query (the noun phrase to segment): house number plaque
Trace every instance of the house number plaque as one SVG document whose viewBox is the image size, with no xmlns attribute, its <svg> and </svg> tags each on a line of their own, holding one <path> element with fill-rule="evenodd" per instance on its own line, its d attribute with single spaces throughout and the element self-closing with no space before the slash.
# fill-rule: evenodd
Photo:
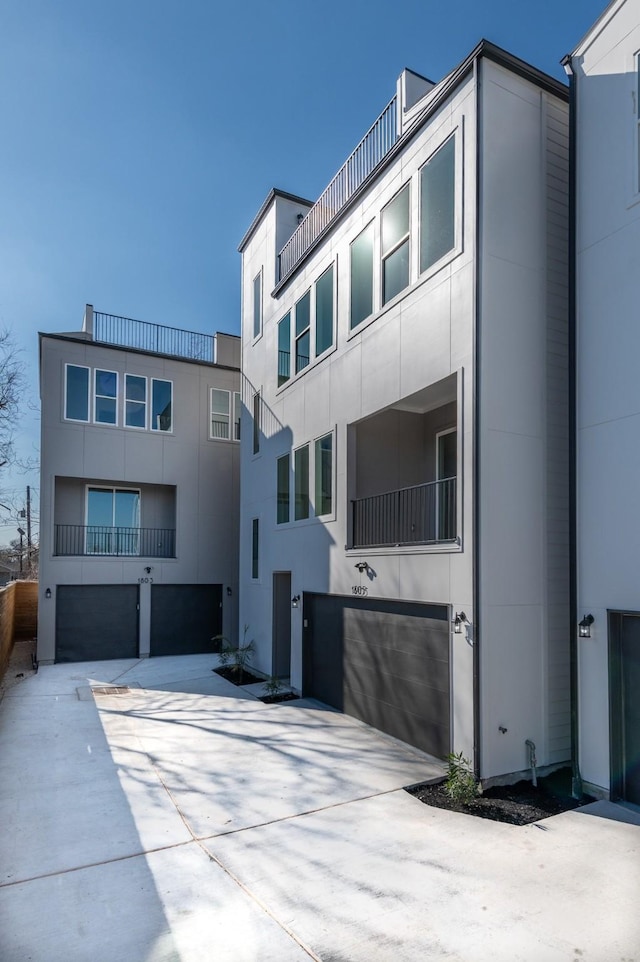
<svg viewBox="0 0 640 962">
<path fill-rule="evenodd" d="M 360 585 L 353 585 L 352 588 L 352 594 L 359 596 L 368 596 L 368 587 Z"/>
</svg>

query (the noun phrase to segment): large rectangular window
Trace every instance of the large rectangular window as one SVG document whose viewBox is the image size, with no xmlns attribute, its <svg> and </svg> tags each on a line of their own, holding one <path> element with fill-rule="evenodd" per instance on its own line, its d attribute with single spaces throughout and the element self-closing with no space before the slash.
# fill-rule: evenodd
<svg viewBox="0 0 640 962">
<path fill-rule="evenodd" d="M 252 551 L 251 576 L 253 580 L 257 580 L 259 577 L 259 519 L 252 519 Z"/>
<path fill-rule="evenodd" d="M 64 417 L 69 420 L 89 422 L 89 384 L 90 368 L 68 364 L 65 370 L 65 406 Z"/>
<path fill-rule="evenodd" d="M 125 374 L 125 426 L 145 429 L 147 422 L 147 381 L 146 377 L 137 375 Z"/>
<path fill-rule="evenodd" d="M 277 459 L 277 524 L 289 523 L 290 517 L 290 455 L 288 454 Z"/>
<path fill-rule="evenodd" d="M 384 304 L 393 298 L 409 284 L 410 193 L 408 183 L 382 211 L 381 220 L 382 263 L 383 282 L 382 299 Z"/>
<path fill-rule="evenodd" d="M 374 231 L 372 223 L 351 244 L 351 257 L 350 274 L 351 286 L 350 325 L 352 329 L 373 313 L 373 253 Z"/>
<path fill-rule="evenodd" d="M 277 382 L 279 387 L 288 381 L 290 377 L 291 367 L 290 363 L 291 343 L 291 314 L 289 311 L 280 321 L 278 325 L 278 373 Z"/>
<path fill-rule="evenodd" d="M 315 441 L 315 516 L 324 516 L 332 513 L 333 452 L 333 435 L 329 434 Z"/>
<path fill-rule="evenodd" d="M 302 520 L 309 517 L 309 446 L 305 445 L 294 452 L 294 473 L 295 505 L 294 514 L 295 520 Z"/>
<path fill-rule="evenodd" d="M 118 377 L 117 372 L 97 369 L 94 372 L 94 420 L 98 423 L 117 425 L 117 399 Z"/>
<path fill-rule="evenodd" d="M 210 432 L 210 438 L 215 439 L 230 439 L 230 422 L 231 418 L 230 405 L 230 393 L 225 390 L 211 388 L 211 409 Z"/>
<path fill-rule="evenodd" d="M 430 159 L 423 167 L 420 174 L 421 203 L 420 250 L 420 269 L 422 273 L 438 261 L 455 246 L 455 138 L 451 137 Z"/>
<path fill-rule="evenodd" d="M 258 453 L 260 448 L 260 422 L 261 402 L 260 393 L 258 392 L 253 395 L 253 443 L 252 450 L 254 455 Z"/>
<path fill-rule="evenodd" d="M 324 272 L 315 284 L 315 306 L 316 310 L 315 317 L 315 352 L 317 357 L 333 346 L 334 334 L 334 271 L 333 265 Z"/>
<path fill-rule="evenodd" d="M 311 345 L 310 334 L 310 291 L 308 291 L 297 303 L 295 307 L 295 370 L 296 374 L 307 366 L 310 361 L 310 349 Z"/>
<path fill-rule="evenodd" d="M 254 279 L 253 284 L 253 339 L 257 338 L 260 334 L 262 330 L 262 270 Z"/>
<path fill-rule="evenodd" d="M 168 432 L 172 432 L 172 382 L 158 379 L 152 379 L 151 422 L 151 429 L 155 431 Z"/>
<path fill-rule="evenodd" d="M 137 555 L 139 551 L 140 507 L 140 494 L 139 490 L 95 487 L 89 487 L 87 491 L 86 534 L 86 554 L 115 555 Z"/>
</svg>

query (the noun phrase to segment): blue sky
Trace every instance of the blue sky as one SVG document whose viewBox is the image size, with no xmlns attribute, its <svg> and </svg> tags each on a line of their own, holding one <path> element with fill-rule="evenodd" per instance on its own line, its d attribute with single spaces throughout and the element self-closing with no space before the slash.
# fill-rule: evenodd
<svg viewBox="0 0 640 962">
<path fill-rule="evenodd" d="M 537 0 L 536 4 L 501 0 L 406 0 L 401 5 L 369 0 L 282 0 L 228 4 L 191 0 L 58 0 L 5 0 L 0 9 L 0 326 L 11 330 L 25 360 L 32 402 L 37 403 L 37 332 L 79 330 L 86 301 L 107 312 L 198 331 L 239 331 L 239 241 L 272 186 L 315 199 L 395 92 L 395 79 L 406 65 L 438 82 L 484 37 L 556 77 L 565 78 L 558 60 L 575 46 L 606 5 L 605 0 Z M 4 470 L 0 478 L 0 501 L 19 500 L 27 482 L 38 490 L 38 476 Z M 30 409 L 19 424 L 19 447 L 23 456 L 36 454 L 39 428 L 36 410 Z M 1 513 L 0 543 L 15 536 L 15 523 Z"/>
</svg>

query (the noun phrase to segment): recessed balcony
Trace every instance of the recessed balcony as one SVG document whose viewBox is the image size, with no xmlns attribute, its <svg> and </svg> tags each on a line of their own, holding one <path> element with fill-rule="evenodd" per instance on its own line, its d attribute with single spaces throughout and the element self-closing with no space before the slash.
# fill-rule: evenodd
<svg viewBox="0 0 640 962">
<path fill-rule="evenodd" d="M 175 558 L 175 529 L 161 528 L 116 527 L 92 525 L 55 524 L 54 556 L 63 556 Z"/>
<path fill-rule="evenodd" d="M 456 541 L 456 496 L 457 478 L 450 477 L 352 501 L 353 548 L 451 543 Z"/>
</svg>

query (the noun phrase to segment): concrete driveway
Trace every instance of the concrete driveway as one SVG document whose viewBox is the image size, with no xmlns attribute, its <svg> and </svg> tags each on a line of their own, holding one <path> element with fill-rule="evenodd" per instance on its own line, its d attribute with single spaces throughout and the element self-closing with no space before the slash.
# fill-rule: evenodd
<svg viewBox="0 0 640 962">
<path fill-rule="evenodd" d="M 604 801 L 527 827 L 513 827 L 427 807 L 401 789 L 439 774 L 438 762 L 309 700 L 267 706 L 210 672 L 216 657 L 207 656 L 50 666 L 8 690 L 0 706 L 0 956 L 3 962 L 245 962 L 321 959 L 325 962 L 404 960 L 627 962 L 640 960 L 640 817 Z M 119 694 L 92 694 L 92 685 L 129 686 Z"/>
</svg>

